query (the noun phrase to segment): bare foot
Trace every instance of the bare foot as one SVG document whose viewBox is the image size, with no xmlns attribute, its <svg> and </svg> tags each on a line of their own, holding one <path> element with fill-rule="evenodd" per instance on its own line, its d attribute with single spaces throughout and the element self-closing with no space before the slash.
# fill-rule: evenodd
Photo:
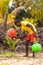
<svg viewBox="0 0 43 65">
<path fill-rule="evenodd" d="M 23 57 L 28 57 L 28 55 L 24 55 Z"/>
</svg>

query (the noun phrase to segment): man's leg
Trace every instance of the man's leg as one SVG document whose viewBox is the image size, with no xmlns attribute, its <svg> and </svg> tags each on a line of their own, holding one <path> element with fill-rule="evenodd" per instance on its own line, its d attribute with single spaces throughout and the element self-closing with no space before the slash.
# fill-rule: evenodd
<svg viewBox="0 0 43 65">
<path fill-rule="evenodd" d="M 28 54 L 29 42 L 26 42 L 26 57 L 28 57 Z"/>
<path fill-rule="evenodd" d="M 33 57 L 35 57 L 35 53 L 33 51 Z"/>
</svg>

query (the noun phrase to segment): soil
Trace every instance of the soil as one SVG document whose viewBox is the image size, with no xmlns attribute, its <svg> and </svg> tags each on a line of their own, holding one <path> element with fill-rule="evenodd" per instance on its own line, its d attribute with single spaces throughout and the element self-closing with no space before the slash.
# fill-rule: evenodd
<svg viewBox="0 0 43 65">
<path fill-rule="evenodd" d="M 8 58 L 1 58 L 0 56 L 0 65 L 43 65 L 43 52 L 39 52 L 41 53 L 35 53 L 35 57 L 36 58 L 32 57 L 32 53 L 29 53 L 29 57 L 24 57 L 22 56 L 26 53 L 16 53 L 17 55 L 16 59 L 15 57 L 10 58 L 12 57 Z"/>
</svg>

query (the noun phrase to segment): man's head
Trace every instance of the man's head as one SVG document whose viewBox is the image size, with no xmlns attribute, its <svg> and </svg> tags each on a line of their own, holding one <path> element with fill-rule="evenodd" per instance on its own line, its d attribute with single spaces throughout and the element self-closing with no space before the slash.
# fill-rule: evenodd
<svg viewBox="0 0 43 65">
<path fill-rule="evenodd" d="M 15 19 L 14 24 L 19 27 L 21 26 L 21 20 L 19 19 Z"/>
</svg>

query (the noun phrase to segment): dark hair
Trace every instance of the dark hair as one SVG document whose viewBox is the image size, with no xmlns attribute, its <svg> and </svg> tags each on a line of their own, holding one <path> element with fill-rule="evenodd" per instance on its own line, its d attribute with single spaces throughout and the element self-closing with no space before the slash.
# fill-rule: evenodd
<svg viewBox="0 0 43 65">
<path fill-rule="evenodd" d="M 20 19 L 16 18 L 14 21 L 15 25 L 16 23 L 22 21 Z"/>
<path fill-rule="evenodd" d="M 19 19 L 15 19 L 14 24 L 19 27 L 21 26 L 21 20 Z"/>
</svg>

